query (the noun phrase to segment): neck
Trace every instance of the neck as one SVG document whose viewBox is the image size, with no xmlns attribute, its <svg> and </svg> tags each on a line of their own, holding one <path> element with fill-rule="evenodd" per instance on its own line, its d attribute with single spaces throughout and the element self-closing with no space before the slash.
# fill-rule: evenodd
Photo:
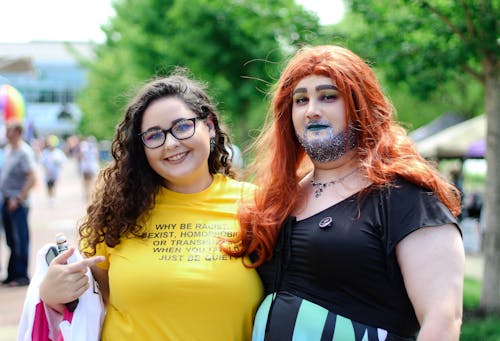
<svg viewBox="0 0 500 341">
<path fill-rule="evenodd" d="M 340 160 L 335 162 L 331 162 L 326 164 L 318 163 L 320 164 L 314 164 L 314 169 L 312 173 L 312 179 L 318 182 L 329 182 L 336 179 L 339 179 L 348 173 L 355 169 L 359 168 L 359 164 L 355 154 L 353 153 L 352 155 L 348 155 Z"/>
<path fill-rule="evenodd" d="M 316 198 L 320 197 L 324 189 L 329 186 L 337 183 L 341 183 L 342 181 L 355 173 L 358 169 L 359 168 L 355 168 L 350 171 L 341 177 L 327 182 L 320 182 L 315 180 L 313 176 L 311 183 L 315 191 L 315 196 Z"/>
<path fill-rule="evenodd" d="M 21 144 L 21 139 L 18 139 L 10 141 L 10 144 L 13 149 L 14 149 L 18 148 Z"/>
<path fill-rule="evenodd" d="M 209 187 L 213 183 L 214 176 L 208 173 L 206 177 L 200 177 L 197 181 L 193 182 L 192 179 L 178 180 L 174 182 L 165 182 L 165 187 L 172 191 L 185 194 L 190 194 L 197 193 L 201 192 Z"/>
</svg>

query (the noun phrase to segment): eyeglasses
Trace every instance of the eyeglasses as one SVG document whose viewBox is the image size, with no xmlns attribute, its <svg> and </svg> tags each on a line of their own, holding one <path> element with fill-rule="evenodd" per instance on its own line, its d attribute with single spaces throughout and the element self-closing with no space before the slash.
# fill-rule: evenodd
<svg viewBox="0 0 500 341">
<path fill-rule="evenodd" d="M 193 136 L 195 132 L 196 120 L 199 118 L 195 117 L 194 118 L 182 119 L 173 124 L 170 129 L 151 128 L 139 134 L 144 145 L 148 148 L 153 149 L 161 147 L 165 143 L 167 134 L 170 133 L 175 139 L 180 140 L 184 140 L 189 138 Z"/>
</svg>

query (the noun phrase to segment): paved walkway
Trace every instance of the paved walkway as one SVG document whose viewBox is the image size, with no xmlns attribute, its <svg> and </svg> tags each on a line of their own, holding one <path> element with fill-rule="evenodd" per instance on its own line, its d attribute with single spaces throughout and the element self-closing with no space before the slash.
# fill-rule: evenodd
<svg viewBox="0 0 500 341">
<path fill-rule="evenodd" d="M 77 223 L 84 215 L 86 205 L 83 195 L 81 179 L 78 173 L 77 165 L 74 160 L 69 160 L 63 169 L 56 191 L 56 197 L 53 203 L 49 203 L 41 169 L 38 169 L 38 183 L 31 193 L 31 206 L 29 215 L 31 234 L 31 260 L 33 260 L 39 248 L 46 243 L 54 241 L 57 233 L 64 233 L 70 242 L 75 240 Z M 16 339 L 18 322 L 21 314 L 27 287 L 11 288 L 0 286 L 0 341 L 12 341 Z M 3 233 L 0 238 L 0 279 L 4 279 L 6 275 L 6 264 L 9 254 Z M 30 262 L 30 273 L 34 272 L 34 261 Z"/>
<path fill-rule="evenodd" d="M 31 259 L 34 259 L 37 250 L 46 243 L 54 241 L 56 233 L 65 233 L 70 242 L 75 240 L 77 223 L 85 214 L 85 205 L 81 184 L 81 179 L 77 170 L 76 164 L 73 160 L 69 160 L 67 165 L 63 169 L 57 189 L 55 202 L 50 206 L 46 194 L 41 171 L 39 169 L 39 182 L 31 195 L 30 225 L 31 229 Z M 0 286 L 0 341 L 12 341 L 16 339 L 17 327 L 22 309 L 26 291 L 26 287 L 20 288 L 9 288 Z M 481 278 L 483 264 L 481 255 L 467 255 L 466 270 L 467 276 Z M 2 235 L 0 242 L 0 279 L 6 278 L 6 261 L 9 254 Z M 30 263 L 30 274 L 34 271 L 32 267 L 34 262 Z"/>
</svg>

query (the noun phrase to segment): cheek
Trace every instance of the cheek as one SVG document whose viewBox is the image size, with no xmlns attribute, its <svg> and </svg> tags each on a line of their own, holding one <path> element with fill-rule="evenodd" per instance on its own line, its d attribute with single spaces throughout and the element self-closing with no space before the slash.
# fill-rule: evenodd
<svg viewBox="0 0 500 341">
<path fill-rule="evenodd" d="M 204 153 L 210 153 L 210 138 L 213 134 L 215 137 L 215 129 L 208 130 L 208 128 L 202 127 L 207 130 L 200 129 L 192 138 L 184 141 L 185 146 L 197 151 Z"/>
<path fill-rule="evenodd" d="M 154 155 L 156 154 L 155 151 L 157 150 L 150 150 L 146 149 L 145 151 L 145 155 L 146 159 L 149 164 L 153 169 L 155 159 L 157 159 L 158 158 Z"/>
<path fill-rule="evenodd" d="M 346 124 L 346 114 L 344 102 L 342 99 L 338 99 L 340 100 L 336 103 L 335 102 L 334 110 L 333 110 L 336 115 L 337 118 L 339 123 L 341 123 L 345 128 Z"/>
<path fill-rule="evenodd" d="M 208 160 L 210 153 L 210 144 L 205 142 L 206 141 L 199 141 L 195 149 L 197 152 L 203 155 L 203 158 L 205 158 Z"/>
<path fill-rule="evenodd" d="M 303 123 L 303 119 L 298 110 L 296 110 L 292 109 L 292 114 L 291 118 L 293 127 L 295 132 L 297 133 L 301 131 L 302 131 Z"/>
</svg>

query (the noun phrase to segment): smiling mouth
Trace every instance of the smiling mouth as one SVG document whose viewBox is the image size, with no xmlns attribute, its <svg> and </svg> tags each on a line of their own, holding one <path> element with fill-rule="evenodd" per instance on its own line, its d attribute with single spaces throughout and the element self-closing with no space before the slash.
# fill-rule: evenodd
<svg viewBox="0 0 500 341">
<path fill-rule="evenodd" d="M 179 153 L 166 158 L 167 161 L 177 161 L 185 157 L 188 153 L 189 152 L 182 152 L 184 153 Z"/>
</svg>

